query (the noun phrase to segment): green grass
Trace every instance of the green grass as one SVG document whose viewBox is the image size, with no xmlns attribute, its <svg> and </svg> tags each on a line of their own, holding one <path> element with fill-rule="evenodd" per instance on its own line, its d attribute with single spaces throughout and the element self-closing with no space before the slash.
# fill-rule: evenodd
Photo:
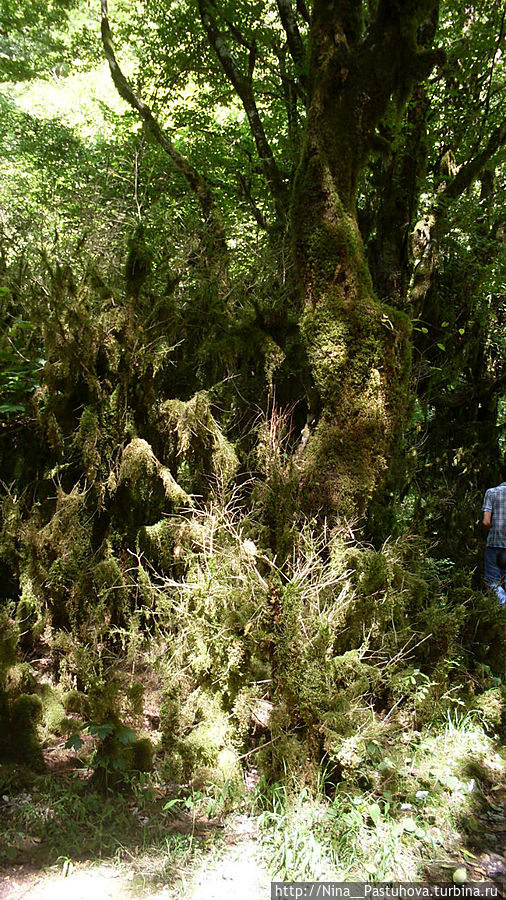
<svg viewBox="0 0 506 900">
<path fill-rule="evenodd" d="M 291 881 L 326 880 L 422 880 L 435 862 L 449 870 L 470 863 L 483 847 L 484 817 L 506 786 L 505 762 L 497 743 L 484 730 L 475 711 L 471 714 L 453 713 L 442 726 L 419 733 L 391 725 L 371 743 L 369 755 L 348 769 L 328 763 L 314 791 L 291 782 L 267 784 L 264 778 L 247 798 L 234 792 L 232 785 L 175 793 L 154 774 L 137 775 L 122 791 L 96 792 L 83 771 L 49 776 L 21 776 L 6 768 L 0 784 L 3 830 L 0 840 L 0 860 L 3 865 L 29 864 L 40 869 L 55 866 L 61 870 L 83 860 L 107 859 L 131 865 L 141 884 L 176 883 L 201 862 L 220 855 L 224 823 L 229 813 L 246 813 L 258 822 L 262 857 L 273 878 Z"/>
<path fill-rule="evenodd" d="M 504 789 L 506 782 L 504 758 L 491 737 L 486 734 L 475 715 L 453 715 L 439 732 L 389 734 L 387 740 L 388 758 L 382 748 L 352 773 L 341 772 L 339 778 L 324 778 L 315 793 L 282 784 L 258 786 L 252 805 L 259 816 L 264 857 L 276 880 L 398 880 L 402 881 L 421 880 L 435 862 L 450 870 L 475 858 L 474 850 L 486 849 L 480 839 L 483 814 L 490 805 L 490 792 Z M 360 782 L 372 785 L 370 789 L 360 788 Z"/>
<path fill-rule="evenodd" d="M 1 784 L 3 830 L 0 839 L 0 865 L 28 864 L 43 868 L 67 859 L 75 861 L 141 856 L 147 853 L 170 857 L 194 855 L 202 844 L 209 844 L 209 832 L 201 833 L 200 820 L 192 814 L 191 803 L 177 810 L 177 823 L 174 809 L 164 809 L 168 796 L 154 778 L 143 776 L 127 792 L 111 791 L 106 794 L 93 790 L 89 782 L 77 773 L 70 775 L 32 777 L 22 790 L 13 778 L 4 774 Z"/>
</svg>

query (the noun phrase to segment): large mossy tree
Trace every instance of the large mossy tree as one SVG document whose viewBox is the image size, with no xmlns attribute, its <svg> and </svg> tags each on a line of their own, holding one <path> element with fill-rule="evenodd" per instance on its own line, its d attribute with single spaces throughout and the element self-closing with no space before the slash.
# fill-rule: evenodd
<svg viewBox="0 0 506 900">
<path fill-rule="evenodd" d="M 504 172 L 503 12 L 493 0 L 447 3 L 208 0 L 145 0 L 134 13 L 126 0 L 98 3 L 55 3 L 8 5 L 0 46 L 24 58 L 0 88 L 10 178 L 0 188 L 0 357 L 5 397 L 0 405 L 2 508 L 0 547 L 5 596 L 0 608 L 9 638 L 0 685 L 1 716 L 14 722 L 18 696 L 42 696 L 46 722 L 50 705 L 31 671 L 17 668 L 17 659 L 49 655 L 60 699 L 116 729 L 140 707 L 141 684 L 107 680 L 107 667 L 152 645 L 160 650 L 163 733 L 174 781 L 188 780 L 198 763 L 217 759 L 222 749 L 247 748 L 258 686 L 268 684 L 273 771 L 280 774 L 286 760 L 335 759 L 358 725 L 366 732 L 404 684 L 405 647 L 431 683 L 430 703 L 410 714 L 428 716 L 448 691 L 450 669 L 484 659 L 491 644 L 502 665 L 501 614 L 481 591 L 472 592 L 468 570 L 446 577 L 456 562 L 469 570 L 469 524 L 482 482 L 491 477 L 500 449 L 498 411 L 503 394 Z M 45 43 L 37 40 L 40 21 L 54 25 L 51 59 L 61 53 L 61 79 L 81 102 L 105 73 L 109 94 L 90 106 L 100 124 L 41 113 L 36 92 L 46 90 Z M 27 732 L 35 734 L 38 704 L 22 700 Z M 355 542 L 357 520 L 369 546 Z M 208 724 L 217 738 L 208 755 Z M 200 724 L 200 748 L 190 737 Z M 384 542 L 404 531 L 407 541 Z"/>
<path fill-rule="evenodd" d="M 402 438 L 413 409 L 412 322 L 432 318 L 431 282 L 437 237 L 433 227 L 417 258 L 416 225 L 430 166 L 437 172 L 442 158 L 432 122 L 441 111 L 438 84 L 450 84 L 470 48 L 447 64 L 445 50 L 437 46 L 439 17 L 444 18 L 443 45 L 453 48 L 458 30 L 466 23 L 471 46 L 475 32 L 491 60 L 479 91 L 487 90 L 489 112 L 480 141 L 465 147 L 465 157 L 448 172 L 443 191 L 436 176 L 431 223 L 448 215 L 448 207 L 492 165 L 504 145 L 504 129 L 491 87 L 498 74 L 495 54 L 503 25 L 499 11 L 489 10 L 495 19 L 486 39 L 480 10 L 465 3 L 457 14 L 435 2 L 298 2 L 277 0 L 276 5 L 212 3 L 206 0 L 187 5 L 148 4 L 152 25 L 140 25 L 146 86 L 199 84 L 207 104 L 243 107 L 240 122 L 230 136 L 233 153 L 210 170 L 202 165 L 202 142 L 220 146 L 220 135 L 209 136 L 209 120 L 200 109 L 184 153 L 174 145 L 165 126 L 168 111 L 159 103 L 156 116 L 124 77 L 114 50 L 105 0 L 102 4 L 102 36 L 113 79 L 122 97 L 138 111 L 198 202 L 208 230 L 204 239 L 213 259 L 220 257 L 219 273 L 234 267 L 226 252 L 232 195 L 266 235 L 284 287 L 281 299 L 263 300 L 255 323 L 282 348 L 288 361 L 277 374 L 277 396 L 298 407 L 301 437 L 297 453 L 301 490 L 298 500 L 306 513 L 359 519 L 388 471 L 403 452 Z M 397 469 L 397 488 L 405 490 L 406 474 Z M 221 188 L 225 180 L 230 197 L 225 202 Z M 232 164 L 237 185 L 230 184 Z"/>
</svg>

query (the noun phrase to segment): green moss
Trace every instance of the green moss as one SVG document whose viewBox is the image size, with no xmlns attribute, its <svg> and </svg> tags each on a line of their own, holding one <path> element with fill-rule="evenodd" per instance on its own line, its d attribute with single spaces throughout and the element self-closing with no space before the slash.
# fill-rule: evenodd
<svg viewBox="0 0 506 900">
<path fill-rule="evenodd" d="M 22 525 L 22 520 L 20 508 L 20 504 L 12 497 L 8 495 L 3 501 L 0 507 L 1 511 L 0 544 L 0 557 L 7 562 L 15 571 L 19 561 L 19 552 L 17 544 Z"/>
<path fill-rule="evenodd" d="M 25 572 L 21 572 L 20 581 L 21 594 L 16 609 L 16 620 L 20 628 L 24 633 L 28 632 L 34 643 L 40 636 L 44 628 L 44 618 L 43 603 L 35 586 L 34 580 Z"/>
<path fill-rule="evenodd" d="M 363 513 L 399 438 L 409 407 L 409 380 L 410 364 L 409 343 L 410 323 L 405 315 L 378 301 L 374 295 L 361 237 L 353 210 L 353 190 L 349 196 L 350 208 L 343 202 L 351 185 L 340 184 L 339 175 L 344 165 L 342 155 L 331 156 L 333 139 L 329 130 L 330 145 L 323 152 L 321 140 L 309 141 L 298 173 L 294 196 L 293 226 L 296 257 L 305 294 L 305 306 L 301 320 L 301 330 L 322 410 L 318 423 L 306 446 L 303 461 L 304 508 L 312 514 L 319 511 L 355 520 Z"/>
<path fill-rule="evenodd" d="M 142 605 L 150 609 L 155 606 L 156 598 L 157 594 L 156 590 L 152 584 L 150 576 L 148 572 L 144 566 L 139 565 L 137 569 L 137 587 L 141 600 Z"/>
<path fill-rule="evenodd" d="M 176 545 L 175 530 L 174 523 L 168 519 L 163 519 L 153 525 L 141 528 L 138 534 L 138 543 L 139 551 L 144 554 L 147 560 L 163 570 L 167 571 L 171 566 L 174 561 L 174 553 Z"/>
<path fill-rule="evenodd" d="M 85 407 L 81 416 L 78 433 L 75 439 L 75 445 L 80 449 L 84 470 L 91 485 L 95 482 L 99 475 L 103 475 L 102 466 L 105 461 L 103 456 L 107 456 L 107 436 L 98 412 L 95 407 Z"/>
<path fill-rule="evenodd" d="M 8 747 L 9 756 L 36 770 L 42 770 L 44 766 L 43 754 L 37 732 L 37 725 L 41 721 L 43 712 L 42 703 L 39 697 L 35 695 L 23 694 L 14 700 L 10 708 Z"/>
<path fill-rule="evenodd" d="M 136 485 L 143 481 L 149 482 L 157 474 L 157 460 L 149 444 L 145 440 L 138 438 L 134 438 L 124 449 L 122 455 L 119 474 L 119 483 L 128 483 L 132 485 Z"/>
<path fill-rule="evenodd" d="M 141 522 L 152 521 L 166 509 L 182 505 L 191 506 L 191 500 L 187 493 L 179 486 L 167 468 L 158 461 L 148 443 L 140 438 L 135 438 L 123 449 L 118 479 L 118 487 L 127 493 L 122 502 L 122 519 Z"/>
<path fill-rule="evenodd" d="M 229 748 L 224 748 L 218 754 L 215 765 L 207 765 L 197 764 L 193 770 L 191 782 L 194 790 L 203 790 L 210 788 L 233 790 L 235 801 L 244 793 L 245 787 L 241 767 L 235 752 Z"/>
<path fill-rule="evenodd" d="M 10 698 L 13 698 L 23 693 L 28 694 L 32 694 L 36 692 L 37 682 L 33 668 L 27 663 L 18 663 L 13 665 L 9 672 L 7 682 L 7 690 Z"/>
<path fill-rule="evenodd" d="M 505 707 L 505 689 L 497 687 L 489 689 L 477 697 L 474 702 L 474 708 L 479 710 L 485 725 L 489 728 L 495 729 L 499 728 L 503 719 Z"/>
<path fill-rule="evenodd" d="M 372 666 L 363 662 L 360 657 L 360 652 L 355 649 L 333 658 L 331 662 L 332 673 L 336 683 L 341 684 L 347 687 L 353 686 L 357 696 L 368 691 L 373 687 L 377 687 L 382 680 L 379 670 Z"/>
<path fill-rule="evenodd" d="M 132 767 L 135 771 L 144 772 L 148 772 L 152 770 L 153 766 L 153 757 L 154 749 L 149 737 L 143 737 L 136 740 L 132 748 Z"/>
<path fill-rule="evenodd" d="M 211 478 L 217 478 L 224 484 L 233 477 L 238 467 L 238 459 L 234 449 L 221 430 L 211 411 L 209 395 L 205 392 L 198 392 L 190 401 L 169 400 L 160 407 L 160 428 L 165 438 L 167 454 L 175 461 L 185 461 L 188 465 L 192 481 L 192 490 L 207 497 Z"/>
<path fill-rule="evenodd" d="M 90 714 L 90 708 L 88 699 L 85 693 L 77 690 L 71 690 L 64 693 L 62 699 L 63 706 L 66 713 L 74 713 L 87 718 Z"/>
<path fill-rule="evenodd" d="M 186 743 L 190 750 L 192 756 L 198 764 L 211 765 L 216 765 L 220 751 L 224 748 L 227 734 L 227 725 L 222 721 L 215 721 L 213 722 L 204 722 L 196 726 L 189 735 Z"/>
<path fill-rule="evenodd" d="M 11 619 L 6 610 L 0 609 L 0 690 L 4 687 L 7 674 L 10 668 L 16 664 L 17 660 L 17 646 L 19 638 L 19 625 Z"/>
<path fill-rule="evenodd" d="M 47 732 L 52 735 L 58 735 L 65 734 L 68 730 L 69 721 L 67 718 L 65 709 L 57 692 L 49 684 L 43 684 L 40 688 L 40 694 L 43 714 L 42 719 Z"/>
</svg>

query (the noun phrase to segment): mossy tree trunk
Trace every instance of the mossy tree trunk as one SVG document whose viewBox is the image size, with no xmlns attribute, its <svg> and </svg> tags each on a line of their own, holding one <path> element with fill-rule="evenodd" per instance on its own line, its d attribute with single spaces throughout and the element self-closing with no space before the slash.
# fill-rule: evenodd
<svg viewBox="0 0 506 900">
<path fill-rule="evenodd" d="M 409 411 L 410 326 L 409 317 L 376 298 L 357 221 L 356 198 L 360 174 L 381 137 L 377 131 L 386 115 L 400 122 L 413 85 L 427 76 L 442 54 L 421 47 L 419 28 L 436 14 L 437 2 L 380 2 L 369 26 L 364 26 L 362 3 L 315 0 L 310 36 L 308 86 L 308 112 L 305 144 L 293 194 L 292 225 L 295 258 L 304 302 L 301 326 L 316 388 L 315 426 L 304 452 L 303 475 L 305 506 L 311 511 L 322 510 L 352 519 L 361 515 L 387 464 Z"/>
</svg>

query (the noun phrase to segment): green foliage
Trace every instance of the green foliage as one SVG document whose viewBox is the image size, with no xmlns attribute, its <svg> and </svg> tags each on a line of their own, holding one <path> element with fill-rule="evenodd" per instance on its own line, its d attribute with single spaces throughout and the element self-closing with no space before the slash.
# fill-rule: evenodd
<svg viewBox="0 0 506 900">
<path fill-rule="evenodd" d="M 325 820 L 333 842 L 329 858 L 322 849 L 320 811 L 304 794 L 284 845 L 274 842 L 277 866 L 285 876 L 319 876 L 350 850 L 348 832 L 375 837 L 375 876 L 390 876 L 395 848 L 424 826 L 418 809 L 400 819 L 383 790 L 387 780 L 414 793 L 398 752 L 388 750 L 388 725 L 421 729 L 466 704 L 492 730 L 503 722 L 504 613 L 471 579 L 482 541 L 472 530 L 482 489 L 490 484 L 500 455 L 503 379 L 503 176 L 499 146 L 457 197 L 444 193 L 472 157 L 480 161 L 502 117 L 504 63 L 497 51 L 501 9 L 491 2 L 442 8 L 440 39 L 449 54 L 444 70 L 416 89 L 403 125 L 406 98 L 399 84 L 360 161 L 359 224 L 342 199 L 327 140 L 329 207 L 314 222 L 315 171 L 300 168 L 308 93 L 307 23 L 297 3 L 298 52 L 294 56 L 281 21 L 262 2 L 225 2 L 211 9 L 244 85 L 250 85 L 270 152 L 262 155 L 240 99 L 206 37 L 195 4 L 114 4 L 118 54 L 135 89 L 151 102 L 168 139 L 208 181 L 227 233 L 222 255 L 187 179 L 103 82 L 97 30 L 86 2 L 5 4 L 0 17 L 2 164 L 0 258 L 0 478 L 3 488 L 0 561 L 7 588 L 0 616 L 0 710 L 3 754 L 42 767 L 41 742 L 73 732 L 68 743 L 91 765 L 102 789 L 137 783 L 159 761 L 170 782 L 191 783 L 207 802 L 213 786 L 241 794 L 241 757 L 251 757 L 268 778 L 317 785 L 324 762 L 337 795 Z M 397 455 L 364 533 L 357 522 L 392 455 Z M 18 659 L 19 648 L 31 660 L 50 655 L 52 685 L 38 685 L 35 667 Z M 142 737 L 145 694 L 151 690 L 153 719 L 160 713 L 159 735 Z M 451 770 L 437 782 L 446 792 L 467 782 Z M 269 160 L 279 169 L 280 195 L 273 194 Z M 408 381 L 413 363 L 418 396 L 412 403 Z M 287 791 L 279 801 L 280 825 L 290 802 Z M 296 196 L 291 223 L 286 216 L 292 185 Z"/>
</svg>

